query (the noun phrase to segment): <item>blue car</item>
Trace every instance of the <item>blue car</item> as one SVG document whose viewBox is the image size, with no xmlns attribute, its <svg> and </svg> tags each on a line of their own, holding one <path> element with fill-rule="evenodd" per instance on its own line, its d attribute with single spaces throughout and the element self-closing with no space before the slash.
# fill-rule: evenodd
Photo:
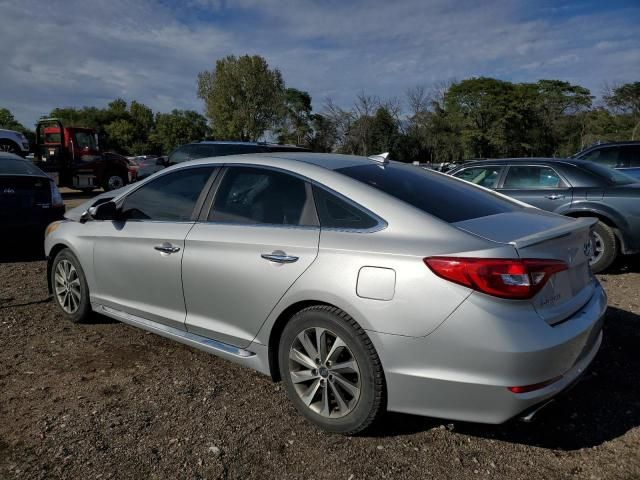
<svg viewBox="0 0 640 480">
<path fill-rule="evenodd" d="M 572 158 L 590 161 L 605 166 L 617 169 L 640 180 L 640 141 L 629 141 L 625 142 L 604 143 L 591 146 L 573 155 Z"/>
<path fill-rule="evenodd" d="M 499 159 L 468 162 L 447 173 L 454 176 L 496 191 L 544 210 L 572 217 L 596 217 L 599 221 L 594 228 L 590 266 L 595 273 L 605 270 L 619 255 L 640 253 L 640 183 L 634 178 L 619 171 L 588 161 L 573 159 L 521 158 L 517 159 Z"/>
</svg>

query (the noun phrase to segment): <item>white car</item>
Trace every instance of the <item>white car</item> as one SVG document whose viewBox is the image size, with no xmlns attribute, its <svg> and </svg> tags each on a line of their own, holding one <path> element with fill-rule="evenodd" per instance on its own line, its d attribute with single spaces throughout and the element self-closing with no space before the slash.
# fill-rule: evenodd
<svg viewBox="0 0 640 480">
<path fill-rule="evenodd" d="M 21 133 L 13 130 L 0 129 L 0 151 L 12 153 L 25 157 L 29 152 L 30 147 L 28 139 Z"/>
</svg>

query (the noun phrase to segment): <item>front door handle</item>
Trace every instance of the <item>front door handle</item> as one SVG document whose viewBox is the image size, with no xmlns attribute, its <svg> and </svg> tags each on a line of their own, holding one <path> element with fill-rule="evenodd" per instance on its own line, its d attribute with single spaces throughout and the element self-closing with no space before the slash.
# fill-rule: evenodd
<svg viewBox="0 0 640 480">
<path fill-rule="evenodd" d="M 285 263 L 293 263 L 297 261 L 299 257 L 287 255 L 283 252 L 278 251 L 268 254 L 261 254 L 261 257 L 264 259 L 272 262 L 284 264 Z"/>
<path fill-rule="evenodd" d="M 565 195 L 561 194 L 550 194 L 552 195 L 547 195 L 546 198 L 553 200 L 560 199 L 564 199 L 565 197 Z"/>
<path fill-rule="evenodd" d="M 154 246 L 154 249 L 163 253 L 169 254 L 174 253 L 180 251 L 180 247 L 175 246 L 165 241 L 162 245 Z"/>
</svg>

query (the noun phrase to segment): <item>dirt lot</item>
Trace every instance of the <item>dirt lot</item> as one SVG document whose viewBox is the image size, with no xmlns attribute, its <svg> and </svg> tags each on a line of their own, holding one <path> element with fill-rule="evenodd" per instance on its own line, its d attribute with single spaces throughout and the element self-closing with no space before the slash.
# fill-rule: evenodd
<svg viewBox="0 0 640 480">
<path fill-rule="evenodd" d="M 263 376 L 201 352 L 96 315 L 91 324 L 73 325 L 63 319 L 46 292 L 45 266 L 36 249 L 0 249 L 0 405 L 0 479 L 63 478 L 302 478 L 306 479 L 423 478 L 640 478 L 640 259 L 601 278 L 611 299 L 603 347 L 591 371 L 569 395 L 543 410 L 532 425 L 514 421 L 499 427 L 390 414 L 376 431 L 360 438 L 326 435 L 306 423 L 294 412 L 281 387 Z"/>
</svg>

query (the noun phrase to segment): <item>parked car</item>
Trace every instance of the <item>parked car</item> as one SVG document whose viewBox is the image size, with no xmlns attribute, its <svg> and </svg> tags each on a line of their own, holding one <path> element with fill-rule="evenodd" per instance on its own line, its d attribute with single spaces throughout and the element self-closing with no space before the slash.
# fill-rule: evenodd
<svg viewBox="0 0 640 480">
<path fill-rule="evenodd" d="M 640 141 L 629 141 L 625 142 L 621 142 L 603 143 L 591 146 L 573 155 L 571 158 L 574 158 L 591 161 L 599 164 L 620 170 L 627 174 L 632 176 L 640 181 Z"/>
<path fill-rule="evenodd" d="M 290 145 L 283 145 L 261 142 L 208 141 L 204 141 L 183 145 L 175 149 L 166 157 L 160 157 L 154 161 L 140 167 L 138 171 L 138 179 L 140 180 L 145 178 L 156 172 L 173 165 L 190 160 L 209 157 L 224 156 L 239 154 L 279 152 L 308 152 L 309 150 L 304 148 Z"/>
<path fill-rule="evenodd" d="M 620 255 L 640 252 L 640 183 L 635 179 L 621 172 L 590 161 L 571 159 L 526 158 L 516 159 L 486 160 L 468 163 L 452 171 L 451 175 L 494 190 L 545 210 L 573 217 L 595 217 L 599 220 L 593 231 L 594 245 L 590 268 L 596 273 L 604 270 Z"/>
<path fill-rule="evenodd" d="M 12 153 L 24 157 L 29 153 L 30 147 L 28 139 L 21 133 L 16 131 L 4 129 L 0 129 L 0 152 Z"/>
<path fill-rule="evenodd" d="M 193 346 L 281 379 L 290 399 L 301 414 L 325 430 L 349 434 L 363 430 L 386 410 L 497 424 L 519 414 L 530 414 L 578 380 L 599 350 L 606 295 L 588 266 L 592 218 L 572 219 L 536 209 L 449 176 L 388 160 L 329 154 L 284 152 L 275 154 L 241 155 L 180 163 L 111 197 L 105 194 L 87 210 L 73 209 L 45 239 L 49 285 L 59 308 L 71 322 L 85 321 L 91 310 Z"/>
<path fill-rule="evenodd" d="M 62 198 L 53 180 L 37 167 L 26 160 L 12 153 L 0 152 L 0 230 L 2 234 L 0 240 L 10 239 L 16 236 L 26 237 L 36 235 L 42 240 L 46 226 L 52 222 L 63 218 L 65 209 Z"/>
</svg>

